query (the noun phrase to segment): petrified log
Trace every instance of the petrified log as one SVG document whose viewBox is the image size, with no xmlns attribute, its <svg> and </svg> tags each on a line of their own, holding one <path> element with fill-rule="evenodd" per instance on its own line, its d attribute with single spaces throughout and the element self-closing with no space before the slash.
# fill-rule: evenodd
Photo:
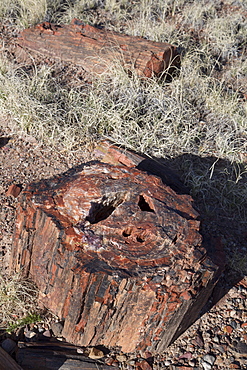
<svg viewBox="0 0 247 370">
<path fill-rule="evenodd" d="M 39 303 L 50 309 L 64 321 L 63 335 L 68 341 L 77 345 L 103 345 L 107 347 L 119 346 L 125 352 L 131 352 L 135 350 L 148 350 L 154 353 L 162 351 L 194 321 L 208 298 L 215 283 L 218 269 L 207 256 L 205 250 L 202 246 L 197 212 L 193 209 L 191 196 L 185 195 L 178 195 L 169 187 L 164 185 L 158 177 L 150 175 L 135 168 L 92 162 L 54 178 L 31 184 L 22 193 L 17 212 L 17 219 L 10 265 L 12 270 L 23 270 L 27 276 L 31 277 L 39 288 Z"/>
<path fill-rule="evenodd" d="M 89 25 L 84 25 L 79 19 L 74 19 L 70 25 L 57 25 L 46 22 L 24 30 L 20 34 L 18 40 L 18 44 L 33 51 L 41 53 L 43 56 L 57 58 L 60 60 L 73 63 L 84 68 L 87 72 L 99 74 L 109 71 L 116 62 L 121 63 L 127 71 L 131 71 L 135 70 L 139 76 L 144 77 L 161 76 L 166 71 L 169 75 L 180 66 L 180 58 L 176 47 L 167 43 L 151 41 L 140 37 L 129 36 L 111 31 L 96 28 Z"/>
<path fill-rule="evenodd" d="M 23 369 L 48 370 L 60 369 L 79 370 L 116 370 L 116 367 L 110 366 L 103 364 L 98 361 L 95 361 L 84 355 L 78 353 L 75 347 L 70 346 L 66 343 L 52 342 L 19 342 L 18 344 L 19 348 L 16 355 L 18 363 L 22 366 Z M 8 369 L 12 370 L 11 368 L 5 367 L 4 370 Z M 19 366 L 17 370 L 22 370 Z"/>
</svg>

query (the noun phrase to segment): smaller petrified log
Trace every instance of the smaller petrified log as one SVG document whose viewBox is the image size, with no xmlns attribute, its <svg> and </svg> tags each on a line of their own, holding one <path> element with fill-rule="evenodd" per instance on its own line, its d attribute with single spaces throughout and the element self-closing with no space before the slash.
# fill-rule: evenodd
<svg viewBox="0 0 247 370">
<path fill-rule="evenodd" d="M 115 62 L 119 62 L 123 65 L 125 69 L 131 71 L 135 70 L 139 76 L 144 77 L 161 76 L 165 71 L 170 74 L 180 66 L 180 57 L 176 47 L 170 44 L 166 43 L 150 41 L 140 37 L 129 36 L 111 31 L 96 28 L 89 25 L 84 25 L 79 19 L 74 19 L 70 25 L 57 25 L 45 22 L 34 27 L 23 30 L 20 34 L 17 42 L 20 46 L 42 54 L 43 56 L 48 57 L 58 58 L 63 61 L 73 63 L 84 68 L 87 72 L 101 74 L 111 69 Z"/>
<path fill-rule="evenodd" d="M 31 342 L 27 343 L 23 342 L 19 342 L 19 348 L 17 352 L 17 360 L 20 365 L 25 369 L 44 370 L 65 369 L 74 370 L 116 370 L 116 367 L 110 366 L 105 365 L 93 360 L 86 356 L 78 353 L 76 347 L 71 346 L 66 343 L 52 342 Z M 2 370 L 10 369 L 11 370 L 13 369 L 7 367 Z M 17 370 L 22 370 L 19 366 Z"/>
<path fill-rule="evenodd" d="M 137 169 L 100 163 L 89 163 L 66 174 L 35 184 L 31 184 L 23 191 L 17 212 L 17 219 L 10 265 L 12 270 L 22 270 L 34 280 L 40 290 L 39 301 L 65 321 L 62 334 L 68 341 L 78 345 L 103 345 L 107 347 L 120 346 L 125 353 L 137 350 L 148 350 L 154 352 L 161 352 L 193 322 L 208 298 L 215 283 L 218 269 L 207 256 L 205 250 L 201 245 L 198 216 L 192 205 L 191 196 L 177 194 L 157 177 L 150 175 Z"/>
</svg>

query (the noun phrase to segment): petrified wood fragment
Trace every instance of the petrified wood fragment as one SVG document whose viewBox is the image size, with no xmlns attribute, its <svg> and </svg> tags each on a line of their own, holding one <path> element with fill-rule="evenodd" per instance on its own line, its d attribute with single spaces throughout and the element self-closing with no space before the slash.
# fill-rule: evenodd
<svg viewBox="0 0 247 370">
<path fill-rule="evenodd" d="M 190 196 L 177 194 L 157 177 L 133 168 L 93 162 L 62 175 L 45 181 L 31 184 L 23 191 L 17 212 L 17 220 L 10 266 L 12 270 L 24 270 L 25 274 L 33 279 L 39 288 L 39 302 L 51 310 L 64 320 L 63 336 L 69 341 L 77 345 L 103 345 L 108 347 L 119 346 L 125 352 L 131 352 L 135 350 L 148 350 L 154 353 L 162 351 L 192 323 L 207 300 L 215 283 L 217 268 L 210 260 L 201 244 L 198 215 L 193 208 Z"/>
<path fill-rule="evenodd" d="M 131 71 L 135 70 L 139 76 L 144 77 L 161 76 L 166 71 L 169 75 L 180 66 L 180 58 L 176 47 L 168 43 L 156 42 L 139 37 L 129 36 L 111 31 L 96 28 L 89 25 L 84 25 L 79 19 L 74 19 L 70 25 L 57 25 L 45 22 L 28 29 L 23 30 L 20 34 L 17 42 L 22 48 L 26 48 L 39 53 L 46 57 L 52 57 L 66 62 L 70 62 L 82 67 L 88 72 L 92 73 L 101 74 L 111 69 L 115 63 L 121 63 L 127 71 Z"/>
</svg>

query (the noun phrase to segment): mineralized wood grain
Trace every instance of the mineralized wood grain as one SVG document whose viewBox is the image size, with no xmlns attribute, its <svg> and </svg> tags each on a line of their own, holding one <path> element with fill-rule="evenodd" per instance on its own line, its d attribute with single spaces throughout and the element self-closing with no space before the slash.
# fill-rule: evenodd
<svg viewBox="0 0 247 370">
<path fill-rule="evenodd" d="M 146 173 L 135 168 L 92 162 L 72 170 L 58 177 L 31 184 L 22 193 L 17 212 L 17 219 L 10 265 L 12 271 L 22 269 L 26 275 L 32 278 L 39 288 L 39 303 L 50 309 L 64 321 L 63 337 L 68 341 L 77 345 L 103 345 L 107 347 L 121 347 L 122 351 L 148 350 L 154 353 L 161 352 L 193 322 L 207 300 L 216 281 L 218 268 L 211 262 L 202 246 L 197 212 L 193 209 L 191 196 L 179 195 L 169 187 L 163 184 L 160 178 Z"/>
<path fill-rule="evenodd" d="M 129 36 L 111 31 L 96 28 L 89 25 L 84 25 L 79 19 L 74 19 L 70 25 L 57 25 L 45 22 L 36 26 L 22 31 L 18 39 L 18 43 L 21 47 L 26 48 L 39 53 L 46 57 L 58 58 L 60 60 L 73 63 L 84 68 L 87 72 L 99 74 L 110 71 L 114 64 L 119 63 L 123 65 L 126 70 L 131 71 L 135 70 L 139 76 L 144 77 L 161 76 L 166 71 L 169 75 L 180 66 L 180 57 L 175 46 L 167 43 L 157 42 L 152 41 L 139 37 Z"/>
</svg>

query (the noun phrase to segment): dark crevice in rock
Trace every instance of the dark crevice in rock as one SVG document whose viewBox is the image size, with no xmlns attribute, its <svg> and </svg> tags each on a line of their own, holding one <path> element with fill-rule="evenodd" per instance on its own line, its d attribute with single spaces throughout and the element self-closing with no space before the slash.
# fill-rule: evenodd
<svg viewBox="0 0 247 370">
<path fill-rule="evenodd" d="M 148 201 L 147 197 L 143 196 L 145 195 L 141 195 L 140 194 L 139 199 L 138 205 L 139 207 L 142 211 L 151 212 L 155 213 L 155 211 L 152 207 L 152 205 Z"/>
<path fill-rule="evenodd" d="M 124 201 L 125 195 L 125 194 L 118 193 L 116 194 L 103 196 L 102 201 L 99 203 L 95 202 L 91 202 L 91 208 L 89 212 L 89 214 L 86 218 L 86 221 L 88 221 L 92 224 L 95 224 L 108 218 L 120 204 Z"/>
</svg>

